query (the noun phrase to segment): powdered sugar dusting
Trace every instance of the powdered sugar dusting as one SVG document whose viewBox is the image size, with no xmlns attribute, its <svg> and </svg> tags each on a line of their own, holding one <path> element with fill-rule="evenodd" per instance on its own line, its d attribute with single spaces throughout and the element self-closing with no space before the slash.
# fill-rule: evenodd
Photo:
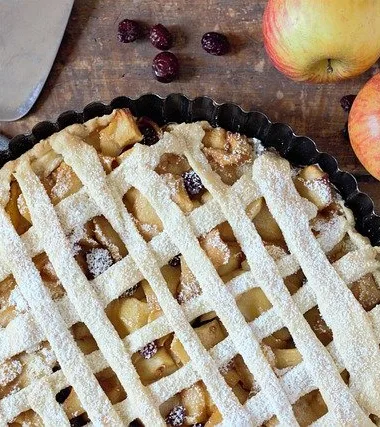
<svg viewBox="0 0 380 427">
<path fill-rule="evenodd" d="M 48 359 L 48 360 L 44 357 L 42 353 L 38 352 L 36 353 L 32 353 L 25 356 L 25 372 L 28 378 L 33 379 L 37 379 L 47 375 L 51 373 L 51 364 L 47 362 L 49 361 L 53 364 L 56 362 L 51 360 L 53 359 Z"/>
<path fill-rule="evenodd" d="M 223 265 L 227 264 L 231 255 L 230 249 L 229 248 L 227 244 L 221 239 L 219 234 L 212 234 L 208 241 L 209 244 L 213 247 L 218 250 L 219 253 L 222 253 L 223 257 L 222 261 Z"/>
<path fill-rule="evenodd" d="M 41 354 L 44 358 L 46 362 L 49 366 L 53 367 L 57 360 L 56 356 L 54 352 L 51 348 L 43 347 L 41 350 Z"/>
<path fill-rule="evenodd" d="M 158 226 L 155 224 L 144 223 L 138 222 L 139 227 L 141 230 L 146 232 L 154 236 L 158 234 L 159 232 Z"/>
<path fill-rule="evenodd" d="M 183 304 L 188 301 L 200 295 L 201 295 L 201 289 L 197 281 L 194 277 L 189 280 L 183 281 L 181 283 L 181 289 L 178 293 L 177 295 L 177 299 L 180 304 Z"/>
<path fill-rule="evenodd" d="M 20 375 L 22 371 L 22 365 L 20 361 L 18 360 L 9 360 L 0 364 L 0 386 L 4 386 L 8 384 L 16 379 L 18 375 Z"/>
<path fill-rule="evenodd" d="M 324 252 L 330 252 L 336 245 L 342 241 L 347 231 L 347 222 L 343 216 L 335 213 L 328 219 L 320 219 L 316 218 L 312 225 L 312 230 L 316 232 L 318 236 L 318 241 L 320 245 Z"/>
<path fill-rule="evenodd" d="M 280 388 L 276 377 L 260 352 L 259 345 L 254 339 L 241 314 L 236 308 L 236 304 L 204 253 L 199 247 L 185 216 L 175 207 L 170 199 L 170 195 L 161 180 L 148 170 L 144 169 L 129 178 L 132 185 L 139 189 L 154 207 L 166 229 L 170 230 L 170 234 L 179 250 L 185 258 L 191 270 L 202 287 L 202 295 L 206 297 L 209 302 L 213 301 L 214 308 L 229 334 L 233 335 L 234 342 L 238 343 L 237 347 L 248 367 L 263 381 L 269 382 L 272 391 L 274 407 L 278 409 L 284 421 L 295 422 L 290 406 Z M 228 394 L 219 392 L 216 397 L 211 393 L 222 413 L 231 423 L 243 422 L 239 411 L 232 411 L 225 406 L 227 402 L 222 402 Z M 203 170 L 192 161 L 187 151 L 189 162 L 207 188 L 210 186 L 210 181 Z M 202 374 L 202 381 L 209 383 L 211 376 L 209 372 L 204 378 Z M 131 156 L 125 160 L 127 164 L 136 160 Z M 189 128 L 182 126 L 181 130 L 197 129 L 188 124 Z M 277 395 L 285 398 L 282 402 L 273 396 Z M 197 363 L 197 368 L 204 372 L 204 368 Z M 140 158 L 140 164 L 145 164 L 147 160 Z M 178 145 L 182 145 L 185 141 L 179 138 Z M 203 135 L 203 130 L 199 136 L 199 146 Z M 207 388 L 213 390 L 210 384 L 206 384 Z M 201 259 L 202 268 L 198 268 Z M 229 397 L 227 401 L 231 402 L 233 398 Z"/>
<path fill-rule="evenodd" d="M 262 348 L 265 355 L 273 369 L 275 368 L 275 362 L 276 358 L 274 353 L 271 347 L 267 345 L 263 344 L 262 343 Z"/>
<path fill-rule="evenodd" d="M 230 360 L 225 364 L 220 367 L 219 370 L 223 376 L 224 375 L 227 374 L 232 368 L 233 370 L 234 364 L 233 360 Z"/>
<path fill-rule="evenodd" d="M 271 257 L 275 260 L 277 261 L 283 258 L 287 255 L 287 253 L 282 247 L 274 245 L 265 245 L 266 249 Z"/>
<path fill-rule="evenodd" d="M 332 201 L 332 192 L 331 188 L 326 179 L 322 178 L 321 179 L 307 180 L 303 180 L 301 179 L 306 187 L 310 190 L 318 194 L 319 197 L 322 203 L 322 204 L 327 205 L 331 203 Z"/>
<path fill-rule="evenodd" d="M 57 173 L 56 181 L 57 181 L 51 191 L 52 197 L 56 197 L 58 199 L 62 199 L 65 194 L 67 193 L 70 188 L 70 177 L 66 169 L 58 168 Z"/>
<path fill-rule="evenodd" d="M 313 224 L 312 229 L 318 232 L 319 233 L 323 233 L 330 232 L 332 228 L 333 228 L 337 221 L 338 216 L 335 212 L 330 220 L 321 219 L 317 219 Z"/>
<path fill-rule="evenodd" d="M 254 153 L 255 157 L 258 157 L 265 153 L 267 149 L 264 146 L 260 140 L 256 138 L 251 138 L 249 140 L 253 146 L 254 150 Z"/>
<path fill-rule="evenodd" d="M 102 276 L 95 280 L 97 290 L 104 293 L 109 298 L 115 298 L 119 289 L 126 288 L 125 283 L 132 285 L 135 280 L 141 280 L 141 274 L 136 268 L 133 261 L 124 263 L 132 273 L 122 271 L 123 262 L 122 261 L 104 275 L 108 278 L 104 281 Z M 307 390 L 312 390 L 315 386 L 314 381 L 311 381 L 305 368 L 305 361 L 287 373 L 280 371 L 276 371 L 279 376 L 284 380 L 284 386 L 287 393 L 290 397 L 289 399 L 292 403 Z M 372 255 L 365 256 L 364 251 L 354 257 L 348 258 L 343 258 L 336 263 L 335 267 L 346 283 L 357 279 L 368 270 L 378 269 Z M 202 234 L 208 231 L 218 223 L 224 220 L 223 213 L 220 212 L 217 200 L 213 199 L 210 202 L 193 212 L 189 218 L 194 233 Z M 136 351 L 145 343 L 152 341 L 159 336 L 162 336 L 170 332 L 171 328 L 167 324 L 163 315 L 162 317 L 145 326 L 141 339 L 137 337 L 140 333 L 131 335 L 130 340 L 127 336 L 126 343 L 132 342 Z M 281 328 L 283 324 L 281 318 L 278 317 L 277 308 L 275 307 L 256 319 L 253 329 L 260 338 L 269 334 Z M 267 399 L 267 386 L 260 392 L 258 399 L 254 399 L 255 404 L 252 407 L 249 400 L 245 406 L 250 409 L 249 410 L 254 420 L 260 420 L 259 425 L 272 415 L 273 409 L 273 402 Z M 159 260 L 160 265 L 165 263 L 172 257 L 178 253 L 178 248 L 173 245 L 165 232 L 152 240 L 148 247 L 158 251 L 154 256 Z M 345 222 L 338 216 L 327 225 L 325 223 L 317 224 L 315 228 L 319 228 L 319 240 L 324 241 L 328 240 L 327 245 L 320 244 L 323 250 L 329 245 L 332 245 L 332 240 L 328 237 L 331 232 L 334 232 L 334 241 L 339 238 L 342 229 L 341 225 Z M 234 356 L 235 349 L 234 348 L 235 343 L 231 339 L 231 335 L 211 350 L 213 357 L 218 364 L 221 359 L 225 362 Z M 190 320 L 195 313 L 199 313 L 200 307 L 205 312 L 210 310 L 209 304 L 203 295 L 200 297 L 194 297 L 187 303 L 182 306 Z M 310 290 L 310 286 L 307 283 L 294 297 L 301 312 L 315 304 L 314 295 Z M 245 181 L 246 177 L 243 178 L 234 189 L 234 192 L 243 180 L 248 185 L 244 186 L 242 194 L 238 195 L 240 199 L 246 207 L 250 197 L 256 198 L 261 190 L 249 180 Z M 150 147 L 151 152 L 157 152 L 157 157 L 160 150 L 164 152 L 172 152 L 171 147 L 175 146 L 179 153 L 183 153 L 184 147 L 182 139 L 179 144 L 175 145 L 170 141 L 160 142 L 154 147 Z M 266 247 L 267 250 L 274 259 L 279 259 L 279 261 L 292 258 L 291 263 L 297 266 L 297 259 L 292 255 L 288 255 L 283 257 L 279 250 Z M 237 284 L 241 279 L 244 286 L 233 288 L 228 285 L 226 286 L 235 292 L 239 289 L 242 291 L 249 289 L 249 285 L 256 282 L 252 276 L 251 279 L 244 279 L 245 273 L 235 280 Z M 78 217 L 67 222 L 79 226 L 91 216 L 86 216 L 90 210 L 84 209 Z M 158 402 L 161 396 L 159 383 L 155 383 L 151 388 L 153 395 Z M 180 385 L 186 380 L 179 375 L 182 379 L 175 385 L 167 388 L 162 382 L 162 390 L 179 390 Z M 115 291 L 110 290 L 111 286 L 122 273 L 124 285 L 120 286 L 116 286 Z M 360 275 L 355 279 L 351 274 L 351 270 L 344 267 L 352 260 L 355 271 L 354 275 Z M 68 302 L 66 305 L 62 305 L 63 312 L 74 311 Z M 331 423 L 336 422 L 335 413 L 331 411 L 329 413 L 329 419 Z M 330 346 L 328 349 L 332 354 L 335 361 L 339 354 Z M 10 330 L 9 328 L 0 339 L 1 345 L 4 342 L 3 337 L 5 338 Z M 21 320 L 28 322 L 31 317 L 27 313 Z M 67 317 L 72 323 L 77 315 L 74 314 Z M 144 164 L 149 164 L 149 167 L 154 167 L 154 160 Z M 137 164 L 141 164 L 140 160 L 137 155 L 135 160 Z M 346 419 L 353 415 L 347 410 Z M 88 205 L 92 205 L 93 210 L 94 204 L 90 198 Z M 226 425 L 230 425 L 228 418 L 224 420 Z M 22 348 L 22 341 L 19 345 L 13 348 Z M 165 383 L 166 385 L 170 383 L 170 376 Z M 335 394 L 338 398 L 340 394 L 338 389 Z M 127 170 L 124 165 L 120 165 L 119 172 L 123 167 Z M 28 331 L 33 331 L 33 327 L 28 327 Z M 268 322 L 259 322 L 265 318 Z M 54 354 L 51 354 L 51 360 L 54 360 Z M 265 418 L 261 419 L 262 414 L 266 414 Z M 122 188 L 126 185 L 123 180 Z M 21 329 L 23 323 L 19 321 Z M 337 362 L 340 370 L 341 364 Z M 163 306 L 165 313 L 167 309 Z M 68 203 L 71 197 L 66 200 Z M 204 215 L 199 214 L 204 211 Z M 19 337 L 16 332 L 15 337 Z M 189 139 L 188 144 L 192 143 Z M 208 177 L 214 180 L 214 177 Z M 290 317 L 291 311 L 288 312 Z M 195 142 L 194 146 L 198 146 Z M 85 194 L 82 190 L 81 194 Z M 57 206 L 57 210 L 61 209 Z M 194 376 L 193 371 L 191 376 Z M 257 382 L 258 389 L 260 388 Z M 61 216 L 65 215 L 60 213 Z"/>
<path fill-rule="evenodd" d="M 231 257 L 231 252 L 228 246 L 222 239 L 218 230 L 214 229 L 200 238 L 201 245 L 206 251 L 210 259 L 219 265 L 226 265 Z"/>
<path fill-rule="evenodd" d="M 271 155 L 263 156 L 257 161 L 254 176 L 262 189 L 269 209 L 281 228 L 289 248 L 297 257 L 304 273 L 309 280 L 316 295 L 321 314 L 333 331 L 335 343 L 347 367 L 350 367 L 351 379 L 363 393 L 361 402 L 363 406 L 375 410 L 374 403 L 379 401 L 380 396 L 374 381 L 380 371 L 380 360 L 378 352 L 378 346 L 373 340 L 373 336 L 366 317 L 355 301 L 353 296 L 335 272 L 318 245 L 309 228 L 308 220 L 300 204 L 300 197 L 294 188 L 288 163 Z M 310 344 L 298 340 L 298 330 L 294 330 L 289 326 L 294 339 L 303 356 L 307 355 L 306 364 L 309 358 L 314 361 L 314 366 L 310 367 L 313 374 L 320 383 L 321 392 L 332 396 L 327 400 L 340 401 L 336 409 L 340 419 L 352 418 L 365 420 L 364 415 L 350 393 L 348 396 L 345 389 L 337 393 L 339 379 L 332 369 L 330 362 L 322 363 L 323 353 L 310 354 Z M 371 375 L 358 369 L 358 364 L 369 366 L 379 365 L 379 368 L 371 369 Z M 361 331 L 351 328 L 354 317 L 361 326 Z M 317 375 L 317 367 L 319 363 L 322 371 Z M 349 316 L 345 322 L 341 322 L 344 316 Z M 327 369 L 331 369 L 331 374 L 326 375 Z M 328 383 L 324 381 L 328 376 Z M 292 220 L 296 217 L 297 221 Z"/>
<path fill-rule="evenodd" d="M 113 264 L 113 260 L 110 253 L 107 249 L 99 248 L 94 248 L 89 251 L 86 255 L 86 260 L 89 271 L 94 277 L 96 277 L 103 273 Z"/>
<path fill-rule="evenodd" d="M 27 302 L 20 291 L 20 289 L 16 286 L 11 293 L 9 299 L 8 303 L 13 306 L 15 306 L 16 310 L 19 312 L 23 312 L 28 311 L 29 307 Z"/>
<path fill-rule="evenodd" d="M 76 226 L 72 231 L 68 239 L 72 249 L 72 252 L 73 256 L 77 255 L 80 251 L 81 250 L 80 241 L 86 236 L 86 232 L 85 231 L 84 226 Z"/>
</svg>

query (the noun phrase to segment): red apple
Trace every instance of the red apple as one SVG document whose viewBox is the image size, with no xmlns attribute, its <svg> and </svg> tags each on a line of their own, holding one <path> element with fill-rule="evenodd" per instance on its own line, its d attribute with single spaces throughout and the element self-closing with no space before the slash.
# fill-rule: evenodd
<svg viewBox="0 0 380 427">
<path fill-rule="evenodd" d="M 267 51 L 276 68 L 287 76 L 297 81 L 324 82 L 330 82 L 352 77 L 361 74 L 375 63 L 380 55 L 380 0 L 269 0 L 266 7 L 263 20 L 263 27 L 264 43 Z"/>
<path fill-rule="evenodd" d="M 380 180 L 380 72 L 370 79 L 358 94 L 353 104 L 349 115 L 348 126 L 350 141 L 353 149 L 360 161 L 370 174 Z"/>
</svg>

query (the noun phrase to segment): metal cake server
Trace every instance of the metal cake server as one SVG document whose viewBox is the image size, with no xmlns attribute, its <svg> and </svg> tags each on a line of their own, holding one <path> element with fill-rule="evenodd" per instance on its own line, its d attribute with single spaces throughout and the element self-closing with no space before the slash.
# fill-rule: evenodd
<svg viewBox="0 0 380 427">
<path fill-rule="evenodd" d="M 0 0 L 0 121 L 10 121 L 18 119 L 26 115 L 37 99 L 49 74 L 62 39 L 73 4 L 74 0 Z"/>
</svg>

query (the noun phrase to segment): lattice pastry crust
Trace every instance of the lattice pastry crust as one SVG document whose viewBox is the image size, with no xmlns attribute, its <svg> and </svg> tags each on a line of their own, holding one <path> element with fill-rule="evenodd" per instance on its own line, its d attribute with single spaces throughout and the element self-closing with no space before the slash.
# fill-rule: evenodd
<svg viewBox="0 0 380 427">
<path fill-rule="evenodd" d="M 297 170 L 275 153 L 265 151 L 257 140 L 210 127 L 207 123 L 175 124 L 161 129 L 147 118 L 135 119 L 128 110 L 116 110 L 111 114 L 58 132 L 0 170 L 0 425 L 148 425 L 227 425 L 380 425 L 380 250 L 355 231 L 351 212 L 345 208 L 326 176 L 316 165 Z"/>
</svg>

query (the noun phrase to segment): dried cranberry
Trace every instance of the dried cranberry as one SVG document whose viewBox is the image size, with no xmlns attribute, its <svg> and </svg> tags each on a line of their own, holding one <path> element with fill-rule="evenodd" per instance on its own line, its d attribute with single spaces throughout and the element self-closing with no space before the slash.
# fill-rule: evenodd
<svg viewBox="0 0 380 427">
<path fill-rule="evenodd" d="M 56 394 L 56 401 L 61 404 L 67 399 L 70 394 L 72 387 L 70 386 L 68 387 L 63 389 Z"/>
<path fill-rule="evenodd" d="M 201 179 L 197 173 L 192 170 L 183 173 L 182 176 L 184 183 L 185 188 L 189 195 L 192 196 L 198 195 L 201 191 L 205 190 L 202 182 Z"/>
<path fill-rule="evenodd" d="M 208 53 L 213 55 L 220 56 L 228 53 L 230 49 L 230 45 L 228 40 L 226 36 L 220 33 L 214 32 L 209 32 L 204 34 L 201 40 L 202 48 Z"/>
<path fill-rule="evenodd" d="M 149 127 L 146 127 L 141 130 L 140 128 L 140 130 L 143 135 L 143 140 L 140 142 L 144 145 L 150 146 L 155 144 L 158 142 L 159 138 L 157 134 L 153 128 Z"/>
<path fill-rule="evenodd" d="M 348 126 L 348 122 L 346 122 L 344 127 L 341 132 L 342 132 L 342 134 L 345 140 L 350 141 L 349 137 Z"/>
<path fill-rule="evenodd" d="M 156 124 L 152 121 L 146 117 L 142 117 L 138 122 L 138 125 L 139 129 L 143 136 L 143 140 L 139 142 L 144 145 L 151 146 L 157 143 L 160 137 L 159 132 L 160 130 L 157 124 Z"/>
<path fill-rule="evenodd" d="M 139 284 L 136 284 L 134 285 L 125 291 L 121 296 L 124 297 L 129 297 L 133 295 L 137 290 L 139 286 Z"/>
<path fill-rule="evenodd" d="M 161 24 L 157 24 L 151 28 L 149 37 L 152 44 L 152 45 L 158 49 L 163 50 L 167 50 L 171 48 L 172 47 L 173 39 L 171 34 L 167 28 L 163 25 Z"/>
<path fill-rule="evenodd" d="M 184 424 L 185 416 L 185 409 L 183 406 L 179 405 L 174 407 L 173 407 L 166 418 L 166 423 L 172 426 L 181 426 Z"/>
<path fill-rule="evenodd" d="M 155 76 L 157 80 L 163 83 L 168 83 L 174 80 L 178 76 L 179 72 L 179 63 L 177 57 L 173 53 L 169 52 L 160 52 L 153 60 L 152 69 Z"/>
<path fill-rule="evenodd" d="M 349 112 L 356 97 L 357 96 L 352 94 L 350 95 L 346 95 L 341 98 L 340 102 L 341 106 L 345 112 Z"/>
<path fill-rule="evenodd" d="M 170 260 L 169 260 L 168 264 L 173 267 L 176 267 L 180 265 L 180 254 L 179 254 L 175 256 Z"/>
<path fill-rule="evenodd" d="M 145 359 L 149 359 L 154 356 L 157 352 L 158 351 L 156 343 L 153 341 L 144 346 L 143 348 L 139 350 L 139 352 Z"/>
<path fill-rule="evenodd" d="M 84 414 L 82 414 L 70 420 L 70 427 L 80 427 L 84 426 L 89 423 L 87 422 L 89 421 L 87 416 Z"/>
<path fill-rule="evenodd" d="M 139 23 L 135 21 L 127 19 L 121 21 L 118 26 L 118 40 L 121 42 L 125 43 L 129 43 L 134 41 L 141 37 L 143 33 L 142 29 Z"/>
</svg>

